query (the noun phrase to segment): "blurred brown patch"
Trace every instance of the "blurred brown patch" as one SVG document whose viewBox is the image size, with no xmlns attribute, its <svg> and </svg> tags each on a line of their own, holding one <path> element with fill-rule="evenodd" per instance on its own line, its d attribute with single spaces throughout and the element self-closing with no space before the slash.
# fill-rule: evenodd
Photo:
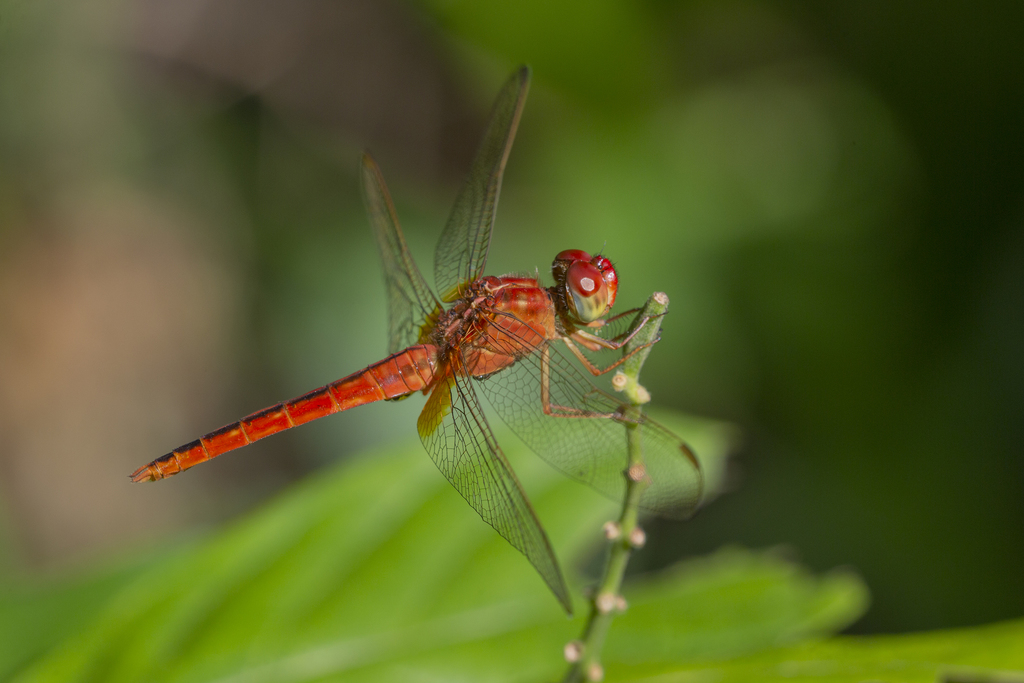
<svg viewBox="0 0 1024 683">
<path fill-rule="evenodd" d="M 202 485 L 193 478 L 191 487 L 130 485 L 126 475 L 134 468 L 172 448 L 202 412 L 222 401 L 225 373 L 221 367 L 233 323 L 236 287 L 227 265 L 216 262 L 161 210 L 147 203 L 145 198 L 120 190 L 95 192 L 66 202 L 46 226 L 35 226 L 2 260 L 0 287 L 0 485 L 20 542 L 31 560 L 42 563 L 193 521 L 211 507 L 202 503 Z"/>
</svg>

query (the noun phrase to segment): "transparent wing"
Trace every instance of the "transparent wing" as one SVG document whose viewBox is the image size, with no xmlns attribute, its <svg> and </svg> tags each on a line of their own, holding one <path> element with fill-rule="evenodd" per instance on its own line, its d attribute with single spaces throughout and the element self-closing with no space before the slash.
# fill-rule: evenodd
<svg viewBox="0 0 1024 683">
<path fill-rule="evenodd" d="M 530 69 L 524 65 L 504 85 L 495 104 L 484 136 L 435 251 L 435 283 L 443 301 L 450 302 L 458 298 L 465 285 L 482 276 L 496 212 L 504 168 L 514 138 L 529 85 Z"/>
<path fill-rule="evenodd" d="M 625 491 L 624 471 L 628 463 L 624 404 L 596 387 L 577 365 L 578 361 L 562 352 L 561 340 L 548 340 L 535 347 L 511 331 L 515 325 L 501 325 L 509 336 L 507 340 L 487 340 L 488 348 L 519 359 L 514 364 L 494 374 L 472 380 L 487 398 L 503 421 L 537 454 L 562 472 L 587 484 L 616 501 L 621 501 Z M 644 461 L 650 482 L 640 502 L 641 509 L 670 518 L 684 518 L 690 515 L 700 500 L 703 484 L 702 473 L 694 454 L 680 438 L 648 417 L 642 416 L 639 425 Z"/>
<path fill-rule="evenodd" d="M 572 611 L 571 600 L 551 545 L 522 487 L 497 443 L 480 407 L 479 401 L 468 378 L 457 376 L 449 370 L 435 385 L 416 425 L 422 441 L 430 456 L 442 473 L 489 525 L 527 557 L 570 615 Z"/>
<path fill-rule="evenodd" d="M 363 154 L 361 166 L 361 182 L 364 199 L 379 252 L 383 262 L 388 302 L 388 353 L 395 353 L 417 343 L 424 328 L 434 322 L 442 309 L 413 260 L 403 236 L 392 201 L 379 168 L 369 154 Z"/>
</svg>

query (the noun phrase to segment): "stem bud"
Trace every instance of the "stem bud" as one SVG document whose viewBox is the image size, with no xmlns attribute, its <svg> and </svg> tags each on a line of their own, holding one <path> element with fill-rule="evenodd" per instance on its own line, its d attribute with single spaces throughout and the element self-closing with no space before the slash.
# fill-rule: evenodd
<svg viewBox="0 0 1024 683">
<path fill-rule="evenodd" d="M 641 462 L 633 464 L 627 469 L 626 476 L 633 482 L 639 482 L 643 480 L 646 475 L 646 466 Z"/>
<path fill-rule="evenodd" d="M 616 521 L 609 521 L 604 524 L 603 529 L 604 534 L 607 540 L 611 541 L 615 541 L 621 538 L 622 532 L 621 526 Z"/>
<path fill-rule="evenodd" d="M 628 383 L 628 377 L 620 370 L 613 375 L 611 382 L 613 390 L 617 392 L 623 391 L 626 387 Z"/>
<path fill-rule="evenodd" d="M 621 595 L 617 595 L 615 598 L 615 608 L 616 612 L 620 613 L 624 613 L 628 608 L 628 604 L 625 598 Z"/>
<path fill-rule="evenodd" d="M 592 663 L 587 667 L 586 676 L 588 681 L 597 682 L 602 681 L 604 676 L 604 671 L 600 664 L 596 663 Z"/>
<path fill-rule="evenodd" d="M 634 548 L 639 548 L 643 547 L 646 541 L 646 535 L 642 527 L 636 526 L 629 532 L 629 543 Z"/>
<path fill-rule="evenodd" d="M 595 600 L 595 607 L 600 614 L 609 614 L 615 609 L 617 596 L 611 593 L 600 593 Z"/>
<path fill-rule="evenodd" d="M 564 648 L 564 657 L 567 662 L 572 663 L 576 663 L 582 658 L 584 651 L 584 644 L 579 640 L 573 640 L 566 644 Z"/>
</svg>

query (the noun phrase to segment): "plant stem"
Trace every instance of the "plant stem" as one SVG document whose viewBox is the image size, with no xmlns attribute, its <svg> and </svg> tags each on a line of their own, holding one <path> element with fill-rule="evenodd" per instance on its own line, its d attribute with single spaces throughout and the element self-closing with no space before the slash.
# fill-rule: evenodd
<svg viewBox="0 0 1024 683">
<path fill-rule="evenodd" d="M 641 348 L 624 362 L 620 373 L 613 382 L 617 391 L 622 391 L 629 406 L 624 419 L 627 440 L 628 462 L 623 474 L 626 481 L 626 490 L 619 519 L 605 525 L 605 534 L 609 541 L 609 553 L 600 583 L 591 600 L 591 610 L 581 638 L 566 645 L 566 656 L 572 663 L 564 679 L 565 683 L 576 683 L 580 681 L 600 681 L 603 677 L 603 669 L 600 663 L 600 654 L 614 614 L 625 610 L 626 604 L 620 593 L 622 581 L 632 550 L 643 545 L 644 534 L 637 522 L 639 501 L 648 483 L 644 467 L 639 422 L 642 415 L 641 405 L 651 399 L 648 393 L 639 383 L 639 373 L 650 351 L 651 346 L 644 347 L 657 339 L 662 318 L 668 307 L 668 296 L 659 292 L 652 295 L 634 321 L 631 331 L 643 323 L 642 328 L 623 349 L 625 355 Z"/>
</svg>

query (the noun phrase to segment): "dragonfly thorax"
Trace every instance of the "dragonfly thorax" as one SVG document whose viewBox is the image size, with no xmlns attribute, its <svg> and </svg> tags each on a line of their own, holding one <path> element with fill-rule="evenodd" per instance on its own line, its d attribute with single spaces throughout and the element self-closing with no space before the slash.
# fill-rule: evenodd
<svg viewBox="0 0 1024 683">
<path fill-rule="evenodd" d="M 478 326 L 477 322 L 483 313 L 491 308 L 495 292 L 498 288 L 498 278 L 488 276 L 475 281 L 468 285 L 462 295 L 446 310 L 441 314 L 435 327 L 436 343 L 442 348 L 460 345 Z"/>
<path fill-rule="evenodd" d="M 561 333 L 556 318 L 558 314 L 550 292 L 534 278 L 518 275 L 505 275 L 500 277 L 488 276 L 477 280 L 466 287 L 462 296 L 448 309 L 441 314 L 434 332 L 434 342 L 440 349 L 467 348 L 488 349 L 490 353 L 507 356 L 509 361 L 531 351 L 545 340 L 555 338 Z"/>
</svg>

